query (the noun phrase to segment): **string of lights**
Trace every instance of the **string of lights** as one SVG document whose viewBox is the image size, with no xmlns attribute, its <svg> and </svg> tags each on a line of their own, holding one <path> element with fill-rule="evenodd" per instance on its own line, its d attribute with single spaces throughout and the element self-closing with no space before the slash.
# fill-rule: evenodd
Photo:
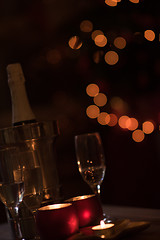
<svg viewBox="0 0 160 240">
<path fill-rule="evenodd" d="M 142 123 L 142 129 L 138 129 L 139 123 L 137 119 L 126 115 L 123 115 L 119 117 L 114 113 L 109 113 L 102 111 L 99 109 L 107 104 L 107 96 L 103 93 L 99 92 L 99 88 L 97 84 L 91 83 L 86 88 L 86 93 L 91 97 L 93 97 L 93 101 L 94 103 L 87 107 L 86 112 L 87 116 L 92 119 L 96 118 L 99 124 L 103 125 L 107 125 L 112 127 L 118 124 L 122 129 L 126 129 L 132 131 L 132 139 L 136 142 L 140 142 L 144 140 L 146 134 L 151 134 L 155 130 L 154 121 L 146 121 Z M 81 31 L 88 32 L 92 32 L 91 37 L 94 42 L 98 47 L 102 48 L 107 45 L 107 38 L 104 33 L 100 30 L 93 30 L 93 26 L 92 22 L 88 20 L 81 21 L 80 27 Z M 105 62 L 109 65 L 116 65 L 120 58 L 117 52 L 112 50 L 108 50 L 104 55 Z M 114 110 L 120 110 L 121 108 L 125 108 L 125 102 L 119 97 L 112 97 L 110 104 Z M 78 36 L 72 36 L 69 41 L 69 46 L 73 49 L 78 49 L 82 47 L 82 42 Z M 114 39 L 113 43 L 116 48 L 121 50 L 125 48 L 127 43 L 124 37 L 119 36 Z M 155 34 L 153 30 L 148 29 L 144 31 L 144 38 L 149 41 L 155 41 Z M 98 50 L 93 57 L 94 63 L 98 63 L 100 60 L 98 53 L 100 53 Z"/>
<path fill-rule="evenodd" d="M 130 117 L 124 113 L 126 108 L 128 104 L 122 98 L 118 96 L 111 96 L 109 100 L 105 93 L 100 92 L 99 85 L 95 83 L 91 83 L 87 85 L 86 90 L 87 95 L 93 99 L 93 103 L 89 105 L 86 109 L 86 114 L 89 118 L 93 119 L 97 119 L 97 122 L 101 125 L 106 125 L 112 127 L 119 125 L 123 129 L 128 130 L 132 132 L 132 139 L 136 142 L 142 142 L 144 139 L 146 134 L 150 134 L 156 129 L 157 125 L 154 120 L 148 120 L 141 122 L 135 117 Z M 91 40 L 98 49 L 94 51 L 92 59 L 95 64 L 99 64 L 103 61 L 109 67 L 113 67 L 117 65 L 121 60 L 121 54 L 128 44 L 128 40 L 124 33 L 124 35 L 119 33 L 112 36 L 108 36 L 105 32 L 100 29 L 94 29 L 94 25 L 91 20 L 87 19 L 80 22 L 80 29 L 81 33 L 88 34 L 87 36 L 90 36 L 89 41 Z M 143 32 L 139 31 L 133 32 L 132 34 L 135 38 L 140 39 L 141 43 L 142 39 L 148 42 L 153 42 L 157 37 L 155 31 L 152 29 L 145 29 Z M 86 42 L 85 40 L 84 42 L 82 36 L 77 34 L 69 38 L 68 42 L 68 46 L 72 49 L 76 51 L 82 49 Z M 122 0 L 104 0 L 105 4 L 110 7 L 116 7 Z M 51 60 L 47 61 L 55 61 L 53 55 L 57 56 L 56 59 L 58 62 L 60 59 L 58 51 L 53 50 L 49 55 Z M 108 103 L 113 111 L 108 112 L 104 110 Z M 140 0 L 127 0 L 134 4 L 140 3 Z M 123 114 L 118 114 L 123 112 Z"/>
</svg>

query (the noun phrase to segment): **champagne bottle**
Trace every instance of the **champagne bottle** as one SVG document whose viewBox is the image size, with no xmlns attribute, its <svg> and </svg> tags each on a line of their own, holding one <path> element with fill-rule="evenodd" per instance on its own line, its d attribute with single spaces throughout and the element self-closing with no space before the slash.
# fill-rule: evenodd
<svg viewBox="0 0 160 240">
<path fill-rule="evenodd" d="M 27 160 L 31 163 L 36 160 L 36 157 L 39 158 L 41 170 L 42 170 L 43 188 L 44 196 L 42 200 L 42 204 L 49 204 L 54 202 L 59 201 L 59 182 L 57 170 L 56 165 L 55 146 L 55 140 L 59 132 L 58 131 L 57 121 L 46 121 L 40 122 L 36 121 L 35 116 L 30 106 L 25 87 L 25 80 L 23 72 L 20 64 L 18 63 L 7 65 L 8 81 L 11 95 L 12 107 L 12 127 L 5 130 L 5 139 L 10 145 L 16 144 L 22 152 L 26 151 L 31 152 L 30 159 L 27 154 L 25 159 L 23 161 Z M 20 207 L 20 213 L 23 236 L 25 240 L 34 239 L 37 234 L 35 224 L 35 220 L 31 212 L 26 206 L 22 200 Z M 28 124 L 31 123 L 36 123 L 37 124 Z"/>
<path fill-rule="evenodd" d="M 10 64 L 7 66 L 8 80 L 8 84 L 10 89 L 12 104 L 12 125 L 14 126 L 21 125 L 29 123 L 33 123 L 36 122 L 36 119 L 34 114 L 30 106 L 26 90 L 25 85 L 25 79 L 22 68 L 20 63 L 13 63 L 15 64 Z"/>
</svg>

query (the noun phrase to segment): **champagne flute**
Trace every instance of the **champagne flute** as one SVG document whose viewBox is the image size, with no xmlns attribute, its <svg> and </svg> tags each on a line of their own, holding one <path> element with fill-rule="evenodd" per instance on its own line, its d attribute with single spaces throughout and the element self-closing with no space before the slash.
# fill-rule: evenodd
<svg viewBox="0 0 160 240">
<path fill-rule="evenodd" d="M 5 148 L 0 150 L 0 174 L 1 178 L 0 183 L 0 198 L 4 205 L 6 206 L 10 213 L 13 219 L 16 236 L 16 240 L 21 239 L 22 239 L 22 234 L 20 229 L 19 214 L 19 206 L 23 199 L 24 193 L 24 169 L 21 163 L 19 153 L 16 147 L 11 147 L 9 148 Z"/>
<path fill-rule="evenodd" d="M 96 133 L 91 133 L 83 134 L 75 136 L 75 145 L 77 161 L 79 171 L 82 177 L 86 183 L 90 186 L 94 193 L 99 199 L 100 201 L 100 190 L 101 184 L 104 178 L 106 169 L 104 152 L 103 149 L 101 138 L 98 132 L 94 132 Z M 103 214 L 103 220 L 106 221 L 106 216 L 107 215 Z"/>
<path fill-rule="evenodd" d="M 81 174 L 85 182 L 91 187 L 93 191 L 96 195 L 100 196 L 100 187 L 105 175 L 106 166 L 105 164 L 105 160 L 102 143 L 101 140 L 99 133 L 95 132 L 97 133 L 89 133 L 75 136 L 75 146 L 76 150 L 77 162 L 80 174 Z"/>
</svg>

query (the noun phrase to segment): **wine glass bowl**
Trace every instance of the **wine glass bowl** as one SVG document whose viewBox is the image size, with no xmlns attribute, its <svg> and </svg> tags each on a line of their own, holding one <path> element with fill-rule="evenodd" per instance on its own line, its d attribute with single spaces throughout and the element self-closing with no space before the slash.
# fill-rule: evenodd
<svg viewBox="0 0 160 240">
<path fill-rule="evenodd" d="M 101 138 L 98 132 L 94 133 L 91 133 L 83 134 L 75 136 L 75 145 L 77 161 L 79 171 L 85 182 L 91 187 L 93 191 L 96 195 L 100 195 L 100 187 L 105 175 L 106 166 L 105 163 L 105 159 Z"/>
</svg>

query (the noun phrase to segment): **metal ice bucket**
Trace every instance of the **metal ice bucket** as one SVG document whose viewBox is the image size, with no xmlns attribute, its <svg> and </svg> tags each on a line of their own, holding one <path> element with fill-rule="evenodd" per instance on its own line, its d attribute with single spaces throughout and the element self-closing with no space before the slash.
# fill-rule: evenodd
<svg viewBox="0 0 160 240">
<path fill-rule="evenodd" d="M 59 202 L 60 195 L 58 174 L 56 164 L 56 156 L 55 145 L 56 139 L 59 134 L 59 130 L 58 128 L 57 121 L 46 121 L 42 122 L 38 122 L 19 126 L 16 126 L 0 129 L 0 148 L 3 148 L 13 146 L 18 146 L 19 150 L 24 152 L 25 151 L 36 151 L 40 160 L 40 164 L 42 172 L 44 197 L 43 200 L 42 205 L 47 205 L 47 204 Z M 33 217 L 23 204 L 20 210 L 22 226 L 22 232 L 24 236 L 24 239 L 34 239 L 34 231 L 36 230 L 31 227 L 33 221 Z M 11 217 L 8 216 L 9 222 Z"/>
</svg>

